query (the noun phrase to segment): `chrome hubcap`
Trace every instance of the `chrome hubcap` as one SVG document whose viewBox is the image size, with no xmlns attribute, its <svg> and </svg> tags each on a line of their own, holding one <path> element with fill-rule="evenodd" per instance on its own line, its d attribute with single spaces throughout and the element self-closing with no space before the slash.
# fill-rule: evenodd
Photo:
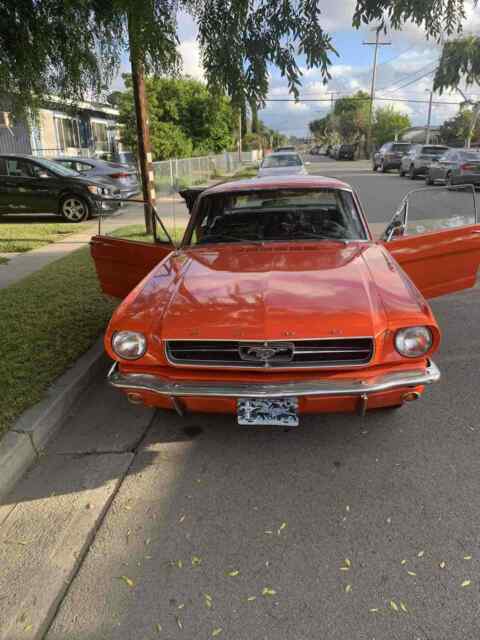
<svg viewBox="0 0 480 640">
<path fill-rule="evenodd" d="M 68 219 L 72 221 L 79 221 L 83 219 L 85 215 L 86 211 L 85 206 L 82 201 L 75 198 L 69 198 L 64 201 L 62 209 L 64 216 Z"/>
</svg>

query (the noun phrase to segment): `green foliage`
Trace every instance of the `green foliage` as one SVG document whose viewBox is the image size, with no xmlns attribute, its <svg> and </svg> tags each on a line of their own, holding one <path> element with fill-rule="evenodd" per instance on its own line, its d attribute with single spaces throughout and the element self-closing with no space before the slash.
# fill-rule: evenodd
<svg viewBox="0 0 480 640">
<path fill-rule="evenodd" d="M 366 133 L 368 128 L 370 103 L 370 97 L 365 91 L 359 91 L 351 97 L 340 98 L 336 101 L 334 111 L 334 125 L 342 141 L 354 143 L 359 141 Z"/>
<path fill-rule="evenodd" d="M 470 134 L 470 130 L 474 115 L 472 110 L 468 109 L 463 109 L 453 117 L 447 120 L 441 125 L 440 130 L 441 139 L 445 144 L 453 146 L 463 146 Z M 475 128 L 473 135 L 474 138 L 480 138 L 480 121 L 478 121 Z"/>
<path fill-rule="evenodd" d="M 357 0 L 353 20 L 354 27 L 358 28 L 363 24 L 379 24 L 382 28 L 389 24 L 394 29 L 400 29 L 405 22 L 412 22 L 423 29 L 427 35 L 439 39 L 444 34 L 449 35 L 460 30 L 462 22 L 465 18 L 465 0 Z"/>
<path fill-rule="evenodd" d="M 233 142 L 234 113 L 229 100 L 223 95 L 209 91 L 204 84 L 190 78 L 179 79 L 152 77 L 146 79 L 146 90 L 149 107 L 151 142 L 155 160 L 160 160 L 175 157 L 185 157 L 219 152 L 232 146 Z M 136 137 L 134 103 L 131 88 L 131 78 L 124 76 L 127 87 L 118 100 L 122 122 L 126 125 L 123 137 L 125 144 L 134 146 Z"/>
<path fill-rule="evenodd" d="M 3 1 L 0 16 L 0 95 L 9 97 L 11 110 L 20 114 L 26 107 L 37 105 L 39 99 L 55 94 L 66 100 L 79 101 L 91 93 L 99 95 L 117 73 L 123 53 L 128 50 L 127 15 L 135 15 L 134 37 L 141 40 L 141 49 L 147 71 L 169 73 L 178 69 L 176 22 L 178 4 L 172 0 L 85 0 L 79 2 L 67 2 L 63 0 Z"/>
<path fill-rule="evenodd" d="M 332 128 L 332 120 L 329 114 L 324 117 L 314 120 L 309 123 L 309 128 L 314 137 L 318 141 L 324 141 L 328 136 L 329 130 L 333 129 Z"/>
<path fill-rule="evenodd" d="M 469 85 L 478 84 L 480 80 L 480 36 L 470 35 L 446 43 L 443 48 L 441 58 L 436 73 L 434 81 L 434 89 L 442 93 L 444 89 L 449 89 L 458 87 L 463 79 Z"/>
<path fill-rule="evenodd" d="M 403 130 L 411 126 L 411 122 L 408 115 L 398 112 L 391 106 L 388 106 L 376 109 L 375 115 L 375 119 L 373 127 L 373 139 L 377 145 L 382 145 L 386 142 L 394 140 L 397 133 L 398 134 Z"/>
</svg>

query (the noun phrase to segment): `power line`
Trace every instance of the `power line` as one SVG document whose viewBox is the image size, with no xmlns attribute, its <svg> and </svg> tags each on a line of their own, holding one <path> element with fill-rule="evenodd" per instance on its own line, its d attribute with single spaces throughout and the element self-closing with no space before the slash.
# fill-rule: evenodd
<svg viewBox="0 0 480 640">
<path fill-rule="evenodd" d="M 266 98 L 264 102 L 295 102 L 299 103 L 304 102 L 331 102 L 331 98 L 302 98 L 298 99 L 292 98 Z M 415 103 L 428 104 L 429 100 L 388 97 L 376 97 L 375 100 L 395 102 L 410 102 Z M 431 104 L 448 105 L 453 105 L 460 106 L 464 102 L 436 101 Z M 351 96 L 350 99 L 356 101 L 365 102 L 370 100 L 370 97 L 366 98 L 362 98 Z"/>
<path fill-rule="evenodd" d="M 417 69 L 411 73 L 407 74 L 393 82 L 392 84 L 386 86 L 379 89 L 381 91 L 395 91 L 397 90 L 396 86 L 402 83 L 407 80 L 409 80 L 414 76 L 416 76 L 423 71 L 433 63 L 438 62 L 438 58 L 437 60 L 431 61 L 427 64 Z"/>
<path fill-rule="evenodd" d="M 432 69 L 426 73 L 410 81 L 405 84 L 399 86 L 392 90 L 391 91 L 391 92 L 395 92 L 416 83 L 435 72 L 437 68 L 433 68 L 435 69 Z"/>
</svg>

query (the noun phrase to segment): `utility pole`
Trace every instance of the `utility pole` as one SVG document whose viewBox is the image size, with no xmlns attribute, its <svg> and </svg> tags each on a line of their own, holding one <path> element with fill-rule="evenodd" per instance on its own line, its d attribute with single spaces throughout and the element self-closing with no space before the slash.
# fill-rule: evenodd
<svg viewBox="0 0 480 640">
<path fill-rule="evenodd" d="M 367 140 L 367 151 L 369 155 L 373 149 L 371 149 L 372 143 L 372 136 L 373 114 L 375 94 L 376 72 L 377 65 L 378 49 L 379 46 L 387 46 L 393 44 L 390 42 L 380 42 L 380 37 L 381 25 L 372 30 L 376 32 L 375 42 L 363 42 L 363 45 L 374 46 L 374 52 L 372 76 L 371 82 L 370 103 L 369 116 Z"/>
<path fill-rule="evenodd" d="M 430 94 L 428 110 L 427 124 L 426 135 L 425 143 L 428 144 L 430 143 L 431 125 L 432 104 L 434 91 L 433 92 L 433 88 L 430 90 Z"/>
<path fill-rule="evenodd" d="M 156 197 L 150 138 L 148 108 L 146 99 L 143 54 L 137 43 L 133 12 L 128 12 L 128 21 L 130 56 L 132 72 L 132 81 L 136 115 L 137 136 L 138 144 L 138 152 L 142 182 L 143 200 L 147 203 L 144 207 L 145 224 L 147 233 L 152 233 L 154 224 L 152 208 L 155 204 Z"/>
<path fill-rule="evenodd" d="M 241 164 L 242 160 L 242 113 L 241 108 L 239 113 L 238 128 L 238 147 L 239 161 Z"/>
</svg>

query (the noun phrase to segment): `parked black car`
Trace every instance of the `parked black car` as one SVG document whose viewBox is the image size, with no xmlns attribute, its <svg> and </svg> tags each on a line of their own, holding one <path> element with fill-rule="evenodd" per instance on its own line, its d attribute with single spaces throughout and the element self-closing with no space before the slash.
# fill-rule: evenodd
<svg viewBox="0 0 480 640">
<path fill-rule="evenodd" d="M 355 145 L 351 144 L 341 144 L 336 148 L 335 153 L 335 158 L 339 160 L 345 159 L 346 160 L 353 160 L 355 152 Z"/>
<path fill-rule="evenodd" d="M 118 188 L 122 198 L 127 199 L 139 193 L 141 189 L 136 168 L 128 165 L 111 162 L 96 158 L 82 157 L 61 156 L 53 158 L 53 160 L 77 172 L 86 177 L 110 181 L 112 188 Z"/>
<path fill-rule="evenodd" d="M 99 180 L 83 177 L 78 173 L 52 161 L 24 155 L 0 154 L 0 214 L 13 213 L 50 213 L 63 216 L 67 220 L 75 223 L 84 221 L 94 214 L 115 212 L 119 207 L 119 203 L 105 199 L 110 198 L 120 198 L 120 190 Z"/>
<path fill-rule="evenodd" d="M 410 151 L 412 144 L 403 142 L 386 142 L 379 150 L 374 153 L 372 160 L 372 168 L 374 172 L 379 168 L 382 172 L 386 172 L 391 169 L 400 169 L 401 158 Z"/>
</svg>

